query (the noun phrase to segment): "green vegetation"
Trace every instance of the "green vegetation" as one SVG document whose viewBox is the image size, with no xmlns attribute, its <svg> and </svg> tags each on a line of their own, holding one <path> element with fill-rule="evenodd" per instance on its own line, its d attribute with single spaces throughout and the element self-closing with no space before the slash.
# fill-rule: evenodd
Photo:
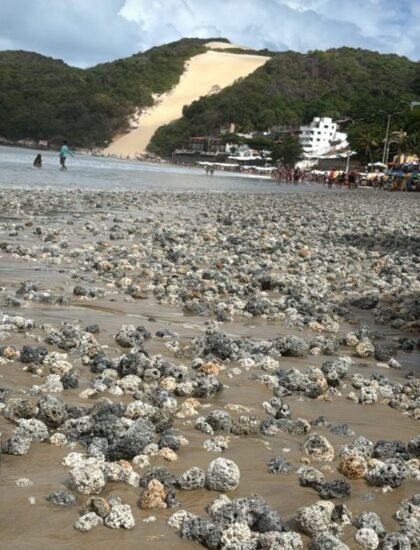
<svg viewBox="0 0 420 550">
<path fill-rule="evenodd" d="M 216 135 L 231 123 L 235 123 L 237 132 L 261 131 L 280 125 L 297 125 L 310 122 L 314 116 L 330 116 L 337 120 L 346 119 L 347 123 L 341 124 L 342 129 L 349 132 L 351 143 L 368 160 L 370 155 L 377 156 L 382 147 L 387 118 L 380 110 L 387 112 L 403 111 L 402 115 L 393 117 L 391 131 L 404 131 L 407 135 L 405 146 L 420 152 L 420 108 L 410 113 L 407 105 L 400 102 L 420 99 L 420 63 L 411 61 L 404 57 L 351 48 L 340 48 L 326 51 L 314 51 L 304 54 L 289 51 L 277 54 L 263 66 L 246 78 L 225 89 L 218 94 L 202 98 L 184 109 L 183 118 L 169 125 L 161 127 L 155 134 L 149 147 L 151 151 L 167 156 L 179 145 L 186 142 L 189 137 L 199 135 Z M 370 135 L 370 145 L 366 146 L 366 134 Z M 392 152 L 398 148 L 394 141 L 391 145 Z"/>
<path fill-rule="evenodd" d="M 165 92 L 177 84 L 184 69 L 185 62 L 192 56 L 205 51 L 203 44 L 208 40 L 184 39 L 174 43 L 154 48 L 127 58 L 99 65 L 85 70 L 68 66 L 64 62 L 33 53 L 21 51 L 0 51 L 0 137 L 12 140 L 28 138 L 35 139 L 46 139 L 53 143 L 58 143 L 66 137 L 73 146 L 86 147 L 101 146 L 117 132 L 126 129 L 128 115 L 136 109 L 153 104 L 152 94 Z"/>
<path fill-rule="evenodd" d="M 261 131 L 281 125 L 297 125 L 308 122 L 315 116 L 330 116 L 337 120 L 345 119 L 340 128 L 349 133 L 351 144 L 366 160 L 381 158 L 387 116 L 379 111 L 403 113 L 393 117 L 390 132 L 390 153 L 409 151 L 420 152 L 420 107 L 411 112 L 407 104 L 401 103 L 420 99 L 420 64 L 403 57 L 350 48 L 341 48 L 302 54 L 291 52 L 274 53 L 263 50 L 251 53 L 259 55 L 271 55 L 272 59 L 252 74 L 217 94 L 202 98 L 184 109 L 183 118 L 158 130 L 152 140 L 149 150 L 168 157 L 175 148 L 195 135 L 220 135 L 220 131 L 234 121 L 238 132 Z M 189 58 L 204 51 L 204 43 L 213 39 L 183 39 L 179 41 L 85 70 L 68 66 L 64 62 L 28 52 L 18 51 L 0 51 L 0 136 L 10 140 L 25 139 L 46 139 L 56 145 L 65 137 L 76 147 L 102 146 L 117 133 L 128 128 L 127 116 L 137 109 L 153 104 L 153 96 L 169 90 L 177 83 Z M 286 141 L 271 147 L 276 158 L 290 158 L 296 155 L 296 143 Z M 228 50 L 240 54 L 244 51 Z"/>
<path fill-rule="evenodd" d="M 280 143 L 276 143 L 272 148 L 272 158 L 274 162 L 280 161 L 284 165 L 293 167 L 297 161 L 301 158 L 302 154 L 302 147 L 297 137 L 291 136 L 286 136 Z"/>
</svg>

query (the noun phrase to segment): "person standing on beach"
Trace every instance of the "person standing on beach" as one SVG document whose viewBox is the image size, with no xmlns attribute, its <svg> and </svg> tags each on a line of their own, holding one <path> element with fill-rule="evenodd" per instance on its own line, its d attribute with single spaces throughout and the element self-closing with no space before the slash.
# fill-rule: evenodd
<svg viewBox="0 0 420 550">
<path fill-rule="evenodd" d="M 60 149 L 59 157 L 60 161 L 60 165 L 62 169 L 67 169 L 67 168 L 65 164 L 66 160 L 69 155 L 73 156 L 68 147 L 67 142 L 65 139 Z"/>
</svg>

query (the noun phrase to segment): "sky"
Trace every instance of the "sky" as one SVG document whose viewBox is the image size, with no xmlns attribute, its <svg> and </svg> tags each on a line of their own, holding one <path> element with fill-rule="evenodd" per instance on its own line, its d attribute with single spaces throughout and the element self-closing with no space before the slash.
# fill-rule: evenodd
<svg viewBox="0 0 420 550">
<path fill-rule="evenodd" d="M 417 61 L 420 57 L 420 0 L 0 0 L 0 49 L 19 49 L 33 51 L 64 60 L 71 65 L 86 67 L 119 58 L 185 37 L 225 37 L 234 43 L 258 49 L 306 51 L 344 46 L 360 47 L 387 53 L 396 53 Z"/>
</svg>

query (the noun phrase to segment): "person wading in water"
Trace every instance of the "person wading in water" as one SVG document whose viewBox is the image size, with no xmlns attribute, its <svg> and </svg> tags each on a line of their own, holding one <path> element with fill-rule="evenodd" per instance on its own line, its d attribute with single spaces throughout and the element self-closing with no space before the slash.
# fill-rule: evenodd
<svg viewBox="0 0 420 550">
<path fill-rule="evenodd" d="M 41 154 L 37 154 L 37 155 L 33 163 L 33 166 L 39 168 L 43 167 L 42 166 L 42 158 Z"/>
<path fill-rule="evenodd" d="M 68 141 L 64 140 L 60 150 L 59 156 L 61 168 L 63 169 L 67 169 L 65 163 L 68 156 L 73 156 L 68 147 L 67 142 Z"/>
</svg>

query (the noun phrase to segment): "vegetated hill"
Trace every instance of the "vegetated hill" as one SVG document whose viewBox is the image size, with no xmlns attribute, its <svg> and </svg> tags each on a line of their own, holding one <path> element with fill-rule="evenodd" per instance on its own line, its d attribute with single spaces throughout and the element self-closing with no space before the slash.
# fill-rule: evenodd
<svg viewBox="0 0 420 550">
<path fill-rule="evenodd" d="M 383 137 L 383 129 L 386 123 L 386 115 L 377 113 L 381 110 L 388 112 L 409 110 L 407 105 L 400 104 L 401 100 L 409 101 L 420 98 L 420 63 L 395 55 L 345 47 L 326 51 L 314 51 L 304 54 L 289 51 L 278 54 L 248 77 L 215 95 L 202 98 L 184 109 L 183 118 L 159 129 L 152 139 L 149 149 L 163 155 L 169 155 L 175 147 L 191 136 L 214 134 L 233 121 L 236 125 L 236 131 L 265 130 L 276 125 L 292 125 L 309 122 L 314 116 L 330 116 L 336 119 L 351 117 L 350 135 L 354 141 L 361 140 L 364 133 L 371 136 L 371 146 Z M 417 112 L 407 116 L 405 122 L 412 127 L 420 146 L 420 122 Z"/>
<path fill-rule="evenodd" d="M 127 116 L 137 107 L 153 105 L 153 94 L 168 91 L 177 83 L 184 69 L 185 62 L 192 56 L 205 51 L 204 45 L 209 39 L 183 39 L 173 43 L 153 48 L 145 52 L 87 69 L 70 67 L 63 62 L 34 53 L 22 51 L 0 51 L 0 136 L 12 140 L 27 138 L 37 139 L 47 139 L 54 143 L 66 137 L 75 146 L 89 147 L 102 145 L 127 124 Z"/>
</svg>

